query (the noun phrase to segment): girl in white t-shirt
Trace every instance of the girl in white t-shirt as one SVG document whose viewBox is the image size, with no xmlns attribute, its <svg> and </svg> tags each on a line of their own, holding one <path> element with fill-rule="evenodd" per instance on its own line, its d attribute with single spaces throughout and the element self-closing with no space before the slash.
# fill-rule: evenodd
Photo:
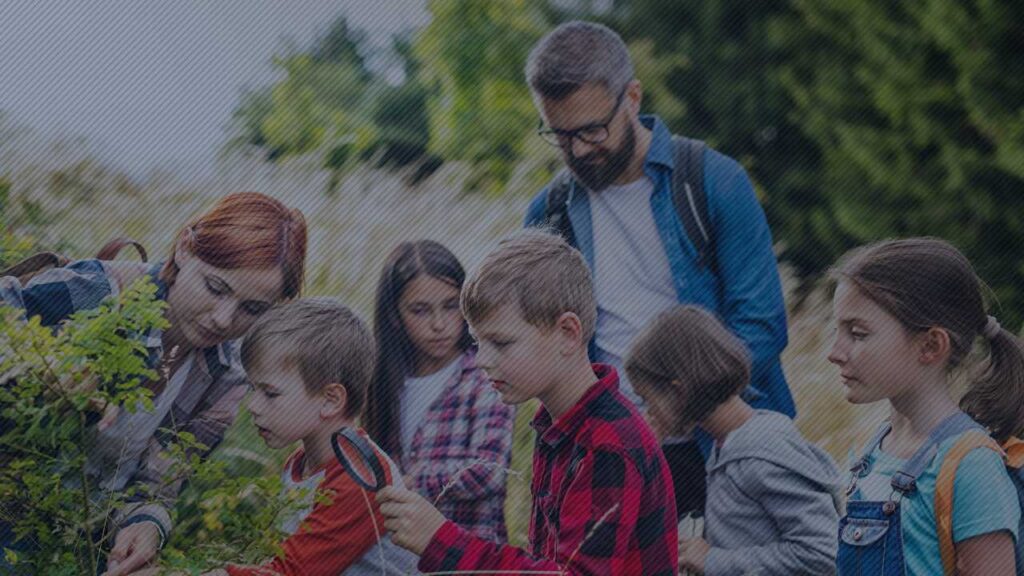
<svg viewBox="0 0 1024 576">
<path fill-rule="evenodd" d="M 364 428 L 390 456 L 400 463 L 407 486 L 434 501 L 445 517 L 483 537 L 502 542 L 506 537 L 503 509 L 505 494 L 505 471 L 511 459 L 513 409 L 501 403 L 499 396 L 475 361 L 475 351 L 459 306 L 459 295 L 466 273 L 456 257 L 440 243 L 425 240 L 402 243 L 391 253 L 383 269 L 378 286 L 374 327 L 378 350 L 378 365 L 369 392 Z"/>
</svg>

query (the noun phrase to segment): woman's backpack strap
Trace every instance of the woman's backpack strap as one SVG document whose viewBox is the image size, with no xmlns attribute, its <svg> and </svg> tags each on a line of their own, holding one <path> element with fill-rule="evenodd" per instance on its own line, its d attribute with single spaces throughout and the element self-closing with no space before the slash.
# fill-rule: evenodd
<svg viewBox="0 0 1024 576">
<path fill-rule="evenodd" d="M 0 276 L 11 276 L 17 278 L 22 287 L 34 276 L 48 269 L 62 267 L 69 263 L 69 259 L 61 255 L 54 252 L 40 252 L 27 257 L 7 268 L 0 271 Z"/>
<path fill-rule="evenodd" d="M 128 246 L 134 247 L 141 258 L 141 262 L 148 262 L 148 256 L 146 250 L 139 242 L 127 237 L 119 237 L 111 240 L 102 247 L 96 255 L 96 259 L 106 261 L 115 260 L 121 251 Z"/>
<path fill-rule="evenodd" d="M 53 252 L 39 252 L 25 258 L 9 267 L 0 271 L 0 276 L 11 276 L 16 278 L 23 287 L 34 277 L 49 269 L 63 267 L 70 263 L 70 259 L 60 254 Z M 95 259 L 107 261 L 116 259 L 122 250 L 129 246 L 134 247 L 144 263 L 148 261 L 148 256 L 146 250 L 139 242 L 127 237 L 117 237 L 108 242 L 97 252 Z"/>
<path fill-rule="evenodd" d="M 1005 454 L 997 442 L 993 439 L 980 427 L 967 431 L 954 445 L 945 456 L 936 479 L 934 503 L 936 526 L 944 574 L 949 575 L 955 574 L 956 561 L 952 530 L 953 500 L 955 475 L 960 463 L 967 454 L 977 448 L 989 448 L 1005 458 Z"/>
</svg>

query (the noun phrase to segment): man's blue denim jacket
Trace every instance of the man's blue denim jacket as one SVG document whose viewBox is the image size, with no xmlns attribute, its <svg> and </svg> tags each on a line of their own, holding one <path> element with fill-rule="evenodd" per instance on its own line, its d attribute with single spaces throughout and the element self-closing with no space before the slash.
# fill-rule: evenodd
<svg viewBox="0 0 1024 576">
<path fill-rule="evenodd" d="M 753 405 L 795 416 L 795 406 L 781 366 L 780 355 L 788 342 L 786 313 L 771 235 L 766 219 L 746 172 L 737 161 L 708 148 L 704 157 L 704 175 L 712 240 L 714 266 L 699 266 L 697 252 L 684 230 L 673 203 L 671 186 L 674 157 L 671 135 L 666 125 L 656 116 L 640 116 L 641 122 L 652 131 L 652 141 L 644 163 L 644 172 L 655 184 L 650 201 L 655 222 L 670 265 L 679 302 L 698 305 L 713 311 L 746 343 L 752 355 L 752 385 L 760 394 Z M 594 271 L 593 229 L 588 194 L 574 183 L 568 199 L 568 213 L 579 248 Z M 525 221 L 528 227 L 545 221 L 546 187 L 531 201 Z"/>
</svg>

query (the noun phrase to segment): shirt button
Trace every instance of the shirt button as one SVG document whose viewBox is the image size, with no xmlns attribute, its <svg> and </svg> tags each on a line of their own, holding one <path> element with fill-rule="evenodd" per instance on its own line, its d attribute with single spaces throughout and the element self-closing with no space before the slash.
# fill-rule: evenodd
<svg viewBox="0 0 1024 576">
<path fill-rule="evenodd" d="M 863 536 L 863 531 L 858 528 L 853 531 L 852 536 L 852 537 L 854 541 L 859 541 L 861 540 Z"/>
</svg>

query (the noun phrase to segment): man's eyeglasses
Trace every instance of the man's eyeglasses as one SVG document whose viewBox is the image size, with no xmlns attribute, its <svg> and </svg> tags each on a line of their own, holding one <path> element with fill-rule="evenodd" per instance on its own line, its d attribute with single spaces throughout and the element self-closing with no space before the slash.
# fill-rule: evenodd
<svg viewBox="0 0 1024 576">
<path fill-rule="evenodd" d="M 609 138 L 608 126 L 614 118 L 623 100 L 628 88 L 628 84 L 619 94 L 611 111 L 605 121 L 591 124 L 572 130 L 550 129 L 544 128 L 543 120 L 539 120 L 537 131 L 538 135 L 551 145 L 566 148 L 571 147 L 574 138 L 588 144 L 598 144 Z"/>
</svg>

